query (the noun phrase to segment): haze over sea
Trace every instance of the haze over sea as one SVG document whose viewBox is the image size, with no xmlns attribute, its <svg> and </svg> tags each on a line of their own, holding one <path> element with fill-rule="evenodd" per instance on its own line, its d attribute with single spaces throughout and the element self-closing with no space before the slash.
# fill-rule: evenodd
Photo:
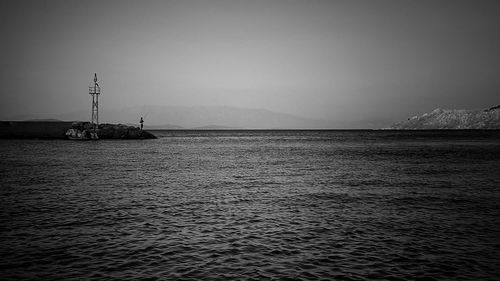
<svg viewBox="0 0 500 281">
<path fill-rule="evenodd" d="M 180 131 L 156 131 L 157 140 L 111 140 L 80 142 L 57 140 L 0 140 L 0 280 L 221 280 L 488 280 L 500 280 L 500 131 L 289 131 L 269 130 Z"/>
</svg>

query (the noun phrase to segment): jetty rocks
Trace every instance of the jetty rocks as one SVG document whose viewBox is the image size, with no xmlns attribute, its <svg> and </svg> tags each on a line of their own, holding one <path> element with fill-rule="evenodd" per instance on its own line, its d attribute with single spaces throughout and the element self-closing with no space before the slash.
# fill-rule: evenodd
<svg viewBox="0 0 500 281">
<path fill-rule="evenodd" d="M 82 133 L 91 129 L 90 122 L 82 122 L 78 121 L 74 122 L 54 120 L 34 120 L 32 121 L 0 121 L 0 138 L 15 139 L 68 139 L 67 132 L 71 129 L 79 131 Z M 134 126 L 119 124 L 99 124 L 97 134 L 99 139 L 155 139 L 156 137 L 150 132 L 142 130 L 138 127 Z"/>
<path fill-rule="evenodd" d="M 98 125 L 97 134 L 100 139 L 152 139 L 156 138 L 154 135 L 146 131 L 142 130 L 138 127 L 121 124 L 111 124 L 105 123 Z M 90 131 L 91 127 L 90 122 L 73 122 L 71 126 L 72 129 L 83 131 Z"/>
</svg>

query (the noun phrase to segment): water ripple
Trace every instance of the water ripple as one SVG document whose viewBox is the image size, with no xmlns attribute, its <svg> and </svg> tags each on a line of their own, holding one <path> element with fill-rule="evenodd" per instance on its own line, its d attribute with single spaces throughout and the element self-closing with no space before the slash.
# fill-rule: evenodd
<svg viewBox="0 0 500 281">
<path fill-rule="evenodd" d="M 158 140 L 81 142 L 32 140 L 0 141 L 0 275 L 2 280 L 122 280 L 127 279 L 150 280 L 436 280 L 496 280 L 500 277 L 498 252 L 500 248 L 500 190 L 500 147 L 497 133 L 466 133 L 301 131 L 225 131 L 219 132 L 167 131 Z"/>
</svg>

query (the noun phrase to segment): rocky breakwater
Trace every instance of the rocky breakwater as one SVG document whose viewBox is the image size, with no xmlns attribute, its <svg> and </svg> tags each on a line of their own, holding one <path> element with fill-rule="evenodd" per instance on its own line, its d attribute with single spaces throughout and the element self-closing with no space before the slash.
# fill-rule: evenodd
<svg viewBox="0 0 500 281">
<path fill-rule="evenodd" d="M 149 132 L 142 130 L 138 127 L 121 124 L 111 124 L 106 123 L 102 124 L 99 124 L 97 131 L 97 135 L 99 139 L 155 139 L 155 136 Z M 70 134 L 74 132 L 78 135 L 81 135 L 90 137 L 91 125 L 89 122 L 73 122 L 71 128 L 72 131 L 68 130 Z"/>
<path fill-rule="evenodd" d="M 54 120 L 37 120 L 35 121 L 0 121 L 0 138 L 5 139 L 69 139 L 68 130 L 74 132 L 75 139 L 78 139 L 78 133 L 81 139 L 85 139 L 90 138 L 91 127 L 89 122 L 73 122 Z M 151 139 L 156 138 L 154 135 L 137 127 L 119 124 L 100 124 L 98 128 L 97 133 L 99 139 Z"/>
<path fill-rule="evenodd" d="M 480 129 L 485 130 L 487 129 L 500 130 L 500 105 L 486 109 L 471 110 L 455 109 L 436 109 L 430 113 L 426 113 L 420 116 L 414 116 L 405 121 L 399 122 L 391 125 L 389 129 L 417 130 L 438 129 Z"/>
<path fill-rule="evenodd" d="M 71 126 L 72 122 L 61 121 L 55 120 L 34 120 L 32 121 L 0 121 L 0 138 L 5 139 L 62 139 L 66 138 L 65 133 Z"/>
</svg>

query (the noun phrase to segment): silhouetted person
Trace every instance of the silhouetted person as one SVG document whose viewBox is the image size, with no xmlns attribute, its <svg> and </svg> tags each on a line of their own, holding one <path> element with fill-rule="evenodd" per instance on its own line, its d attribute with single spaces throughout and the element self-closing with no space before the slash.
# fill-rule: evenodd
<svg viewBox="0 0 500 281">
<path fill-rule="evenodd" d="M 140 127 L 142 131 L 143 129 L 143 124 L 144 122 L 143 117 L 141 117 L 140 122 Z"/>
</svg>

